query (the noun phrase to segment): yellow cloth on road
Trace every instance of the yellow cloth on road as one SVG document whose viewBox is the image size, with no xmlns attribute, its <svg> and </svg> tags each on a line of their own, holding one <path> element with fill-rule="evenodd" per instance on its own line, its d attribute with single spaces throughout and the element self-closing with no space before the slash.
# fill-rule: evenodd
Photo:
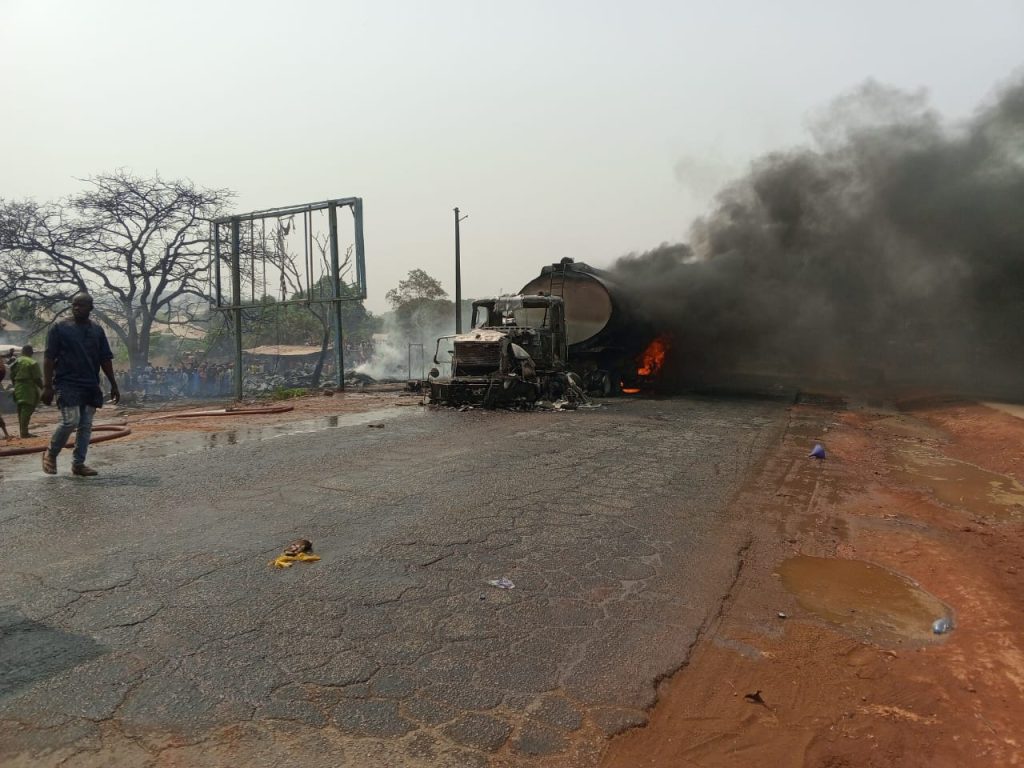
<svg viewBox="0 0 1024 768">
<path fill-rule="evenodd" d="M 271 565 L 276 568 L 290 568 L 295 561 L 309 562 L 319 561 L 321 558 L 316 554 L 298 553 L 297 555 L 288 555 L 284 554 L 280 555 L 271 562 Z"/>
</svg>

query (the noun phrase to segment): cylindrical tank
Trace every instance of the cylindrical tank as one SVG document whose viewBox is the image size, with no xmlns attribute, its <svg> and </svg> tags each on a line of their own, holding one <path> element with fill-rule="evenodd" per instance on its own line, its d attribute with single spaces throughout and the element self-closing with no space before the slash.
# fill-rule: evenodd
<svg viewBox="0 0 1024 768">
<path fill-rule="evenodd" d="M 642 339 L 643 333 L 631 319 L 628 308 L 621 299 L 620 292 L 607 273 L 580 262 L 565 260 L 561 263 L 544 267 L 539 276 L 528 283 L 521 289 L 520 294 L 544 294 L 560 296 L 564 299 L 567 337 L 571 356 L 574 352 L 610 350 L 629 352 Z"/>
</svg>

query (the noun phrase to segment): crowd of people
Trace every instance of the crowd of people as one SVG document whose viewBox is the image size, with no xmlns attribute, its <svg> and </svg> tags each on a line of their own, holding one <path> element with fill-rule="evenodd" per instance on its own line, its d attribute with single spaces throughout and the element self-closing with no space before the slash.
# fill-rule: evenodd
<svg viewBox="0 0 1024 768">
<path fill-rule="evenodd" d="M 144 399 L 150 397 L 165 399 L 177 397 L 211 398 L 231 396 L 234 392 L 234 366 L 230 363 L 202 363 L 184 362 L 175 367 L 156 367 L 149 364 L 132 369 L 119 371 L 117 375 L 125 392 L 132 393 Z"/>
<path fill-rule="evenodd" d="M 155 366 L 150 364 L 117 370 L 116 376 L 124 395 L 134 402 L 159 401 L 183 398 L 220 398 L 231 397 L 235 394 L 234 363 L 200 362 L 187 357 L 179 363 L 171 366 Z M 284 364 L 275 359 L 251 362 L 245 369 L 245 385 L 247 389 L 258 392 L 270 387 L 288 387 L 311 386 L 315 378 L 315 364 L 310 362 L 297 363 L 290 361 Z M 30 359 L 23 368 L 22 399 L 33 411 L 38 403 L 38 396 L 32 398 L 30 390 L 41 389 L 42 384 L 32 385 L 29 380 L 34 374 L 31 346 L 25 346 L 20 357 Z M 16 385 L 12 373 L 19 368 L 15 363 L 19 358 L 17 350 L 12 348 L 0 355 L 0 371 L 5 370 L 6 359 L 6 379 Z M 320 382 L 333 381 L 334 371 L 333 360 L 328 359 L 321 370 Z M 365 350 L 346 349 L 350 359 L 365 357 Z M 0 425 L 6 435 L 6 427 L 0 420 Z M 35 368 L 42 365 L 41 357 Z"/>
</svg>

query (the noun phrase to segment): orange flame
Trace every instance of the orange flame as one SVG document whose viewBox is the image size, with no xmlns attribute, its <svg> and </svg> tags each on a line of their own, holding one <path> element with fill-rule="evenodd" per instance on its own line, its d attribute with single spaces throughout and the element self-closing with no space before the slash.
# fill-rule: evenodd
<svg viewBox="0 0 1024 768">
<path fill-rule="evenodd" d="M 657 375 L 660 371 L 663 365 L 669 346 L 669 341 L 667 336 L 663 335 L 654 339 L 648 346 L 640 357 L 639 364 L 637 371 L 638 375 L 648 377 Z"/>
</svg>

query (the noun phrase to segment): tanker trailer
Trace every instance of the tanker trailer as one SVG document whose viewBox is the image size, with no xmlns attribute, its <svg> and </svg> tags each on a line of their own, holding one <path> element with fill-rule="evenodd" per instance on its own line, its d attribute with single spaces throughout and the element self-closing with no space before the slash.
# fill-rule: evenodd
<svg viewBox="0 0 1024 768">
<path fill-rule="evenodd" d="M 443 379 L 436 368 L 431 371 L 430 379 L 420 385 L 430 391 L 430 402 L 450 405 L 481 404 L 486 407 L 533 403 L 539 400 L 565 400 L 571 405 L 586 401 L 586 394 L 617 395 L 623 386 L 636 387 L 638 377 L 637 362 L 650 336 L 644 323 L 637 322 L 608 273 L 568 258 L 547 267 L 516 295 L 474 300 L 471 328 L 468 332 L 438 339 L 433 362 L 450 367 L 451 376 Z M 441 345 L 450 341 L 449 359 L 444 360 Z"/>
<path fill-rule="evenodd" d="M 623 293 L 609 273 L 565 257 L 558 263 L 542 268 L 541 274 L 521 288 L 520 294 L 543 294 L 563 298 L 568 349 L 567 354 L 568 368 L 582 378 L 586 390 L 595 394 L 608 395 L 619 394 L 621 386 L 633 387 L 637 385 L 637 361 L 653 335 L 623 299 Z"/>
</svg>

